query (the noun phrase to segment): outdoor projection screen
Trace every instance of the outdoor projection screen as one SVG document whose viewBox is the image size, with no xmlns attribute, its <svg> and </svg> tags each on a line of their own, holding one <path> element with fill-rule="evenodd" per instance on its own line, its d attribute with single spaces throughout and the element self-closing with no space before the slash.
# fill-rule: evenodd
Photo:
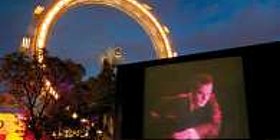
<svg viewBox="0 0 280 140">
<path fill-rule="evenodd" d="M 191 79 L 194 75 L 205 74 L 211 75 L 213 79 L 213 93 L 215 93 L 216 100 L 219 106 L 220 114 L 218 115 L 220 120 L 218 133 L 215 136 L 208 134 L 212 132 L 203 132 L 199 138 L 248 138 L 249 136 L 246 101 L 245 98 L 245 84 L 243 74 L 243 66 L 241 57 L 227 57 L 223 58 L 219 58 L 171 64 L 152 66 L 145 69 L 144 101 L 144 114 L 143 137 L 149 139 L 161 139 L 172 138 L 175 132 L 179 132 L 188 128 L 197 128 L 202 125 L 211 122 L 213 115 L 213 112 L 211 116 L 211 106 L 209 111 L 206 110 L 207 106 L 202 107 L 194 111 L 189 111 L 190 101 L 187 96 L 191 89 L 189 85 L 193 82 Z M 204 131 L 210 131 L 206 129 Z"/>
</svg>

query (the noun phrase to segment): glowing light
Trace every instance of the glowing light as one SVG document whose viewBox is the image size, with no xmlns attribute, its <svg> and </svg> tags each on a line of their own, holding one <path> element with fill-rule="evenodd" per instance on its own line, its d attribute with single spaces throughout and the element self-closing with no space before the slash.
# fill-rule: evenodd
<svg viewBox="0 0 280 140">
<path fill-rule="evenodd" d="M 164 29 L 165 33 L 169 34 L 170 32 L 170 31 L 167 26 L 164 26 Z"/>
<path fill-rule="evenodd" d="M 118 47 L 114 49 L 114 56 L 117 58 L 121 58 L 123 53 L 122 48 Z"/>
<path fill-rule="evenodd" d="M 57 100 L 59 98 L 59 94 L 56 92 L 52 86 L 50 81 L 46 79 L 45 79 L 44 83 L 45 81 L 45 86 L 42 90 L 42 95 L 44 95 L 48 92 L 50 94 Z"/>
<path fill-rule="evenodd" d="M 78 115 L 75 111 L 72 115 L 73 120 L 74 119 L 77 119 L 78 117 Z"/>
<path fill-rule="evenodd" d="M 150 11 L 151 9 L 152 11 L 152 7 L 144 3 L 141 5 L 146 9 Z"/>
<path fill-rule="evenodd" d="M 45 8 L 44 7 L 39 5 L 39 6 L 36 7 L 34 11 L 35 16 L 36 15 L 39 15 L 43 12 Z"/>
<path fill-rule="evenodd" d="M 89 130 L 83 129 L 71 129 L 67 128 L 69 129 L 64 129 L 57 131 L 59 132 L 54 132 L 53 131 L 52 136 L 56 138 L 54 139 L 59 139 L 63 138 L 61 139 L 70 138 L 75 138 L 73 137 L 78 138 L 78 137 L 80 138 L 84 138 L 89 137 Z"/>
<path fill-rule="evenodd" d="M 46 64 L 43 64 L 42 67 L 44 70 L 46 68 Z"/>
<path fill-rule="evenodd" d="M 46 81 L 45 84 L 46 87 L 50 87 L 51 85 L 52 84 L 48 81 Z"/>
<path fill-rule="evenodd" d="M 102 134 L 104 132 L 100 130 L 97 130 L 96 133 L 98 134 Z"/>
<path fill-rule="evenodd" d="M 64 109 L 68 111 L 70 110 L 70 106 L 68 106 Z"/>
<path fill-rule="evenodd" d="M 52 134 L 53 137 L 56 137 L 56 133 L 54 131 Z"/>
<path fill-rule="evenodd" d="M 83 124 L 84 123 L 88 122 L 88 120 L 84 118 L 80 120 Z"/>
<path fill-rule="evenodd" d="M 118 9 L 126 13 L 134 19 L 143 27 L 146 32 L 150 37 L 154 46 L 156 52 L 159 58 L 164 58 L 173 57 L 173 51 L 171 47 L 170 42 L 167 36 L 168 30 L 163 26 L 159 22 L 152 14 L 150 11 L 152 9 L 149 5 L 140 3 L 135 0 L 61 0 L 59 1 L 55 1 L 52 7 L 48 8 L 42 20 L 37 28 L 34 39 L 35 44 L 35 48 L 38 50 L 42 49 L 46 47 L 46 42 L 49 31 L 51 27 L 57 20 L 62 13 L 66 11 L 72 7 L 76 5 L 83 4 L 96 4 L 110 6 Z M 42 53 L 37 53 L 38 55 L 38 61 L 42 64 L 43 58 Z"/>
<path fill-rule="evenodd" d="M 173 52 L 173 57 L 177 57 L 178 55 L 178 53 L 177 52 Z"/>
<path fill-rule="evenodd" d="M 29 49 L 31 40 L 30 39 L 29 37 L 23 37 L 21 45 L 21 47 L 25 49 Z"/>
<path fill-rule="evenodd" d="M 87 131 L 84 136 L 84 137 L 88 137 L 89 135 L 89 133 Z"/>
<path fill-rule="evenodd" d="M 0 113 L 0 117 L 1 123 L 3 120 L 3 125 L 0 129 L 0 134 L 5 134 L 7 140 L 23 140 L 22 136 L 24 135 L 25 130 L 25 126 L 23 122 L 18 118 L 17 119 L 17 115 L 10 113 Z"/>
</svg>

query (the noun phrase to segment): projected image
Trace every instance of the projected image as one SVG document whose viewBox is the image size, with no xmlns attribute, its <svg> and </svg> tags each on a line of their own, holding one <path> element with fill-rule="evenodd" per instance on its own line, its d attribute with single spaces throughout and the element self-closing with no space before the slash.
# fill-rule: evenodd
<svg viewBox="0 0 280 140">
<path fill-rule="evenodd" d="M 146 69 L 145 74 L 145 111 L 144 122 L 144 138 L 153 139 L 194 139 L 217 138 L 248 138 L 248 130 L 245 99 L 244 84 L 243 76 L 242 59 L 238 57 L 215 59 L 203 61 L 189 62 L 151 67 Z"/>
</svg>

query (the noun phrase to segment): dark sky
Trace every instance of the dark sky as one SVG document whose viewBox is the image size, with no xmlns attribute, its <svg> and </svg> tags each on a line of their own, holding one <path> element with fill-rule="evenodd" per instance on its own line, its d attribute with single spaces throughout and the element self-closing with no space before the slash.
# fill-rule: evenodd
<svg viewBox="0 0 280 140">
<path fill-rule="evenodd" d="M 153 8 L 153 12 L 160 20 L 164 24 L 168 26 L 171 32 L 171 39 L 179 54 L 182 55 L 247 45 L 280 40 L 280 0 L 138 0 L 149 4 Z M 137 23 L 123 13 L 114 9 L 106 7 L 88 6 L 74 8 L 69 11 L 57 22 L 52 31 L 52 35 L 48 42 L 48 49 L 51 55 L 55 55 L 64 58 L 70 58 L 84 65 L 90 75 L 95 74 L 98 69 L 98 56 L 108 48 L 119 46 L 124 48 L 125 56 L 125 62 L 127 63 L 152 59 L 155 59 L 155 54 L 152 47 L 151 42 L 148 37 Z M 38 4 L 47 5 L 51 0 L 0 0 L 0 57 L 8 53 L 16 50 L 20 43 L 22 37 L 32 31 L 30 24 L 32 21 L 32 12 L 34 7 Z"/>
</svg>

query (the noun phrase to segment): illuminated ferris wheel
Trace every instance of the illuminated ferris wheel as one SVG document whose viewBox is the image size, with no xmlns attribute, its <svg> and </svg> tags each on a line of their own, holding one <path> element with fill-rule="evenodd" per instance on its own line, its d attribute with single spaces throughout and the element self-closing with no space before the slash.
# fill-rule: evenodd
<svg viewBox="0 0 280 140">
<path fill-rule="evenodd" d="M 160 23 L 158 19 L 151 13 L 152 7 L 144 3 L 141 3 L 136 0 L 55 0 L 50 6 L 46 8 L 39 6 L 34 10 L 34 14 L 38 17 L 38 23 L 35 28 L 34 32 L 34 36 L 29 40 L 24 38 L 22 46 L 30 48 L 32 52 L 36 55 L 36 58 L 39 63 L 43 63 L 44 56 L 43 53 L 44 48 L 46 48 L 46 43 L 49 37 L 50 32 L 52 28 L 62 15 L 72 8 L 79 6 L 88 5 L 97 5 L 111 7 L 121 11 L 126 14 L 133 19 L 142 27 L 145 32 L 149 37 L 152 43 L 154 49 L 156 53 L 157 58 L 170 58 L 178 55 L 177 54 L 174 47 L 171 45 L 169 37 L 168 37 L 170 32 L 168 28 L 164 25 Z M 51 83 L 46 78 L 46 86 L 51 86 Z M 54 90 L 53 94 L 58 98 L 58 96 Z"/>
</svg>

